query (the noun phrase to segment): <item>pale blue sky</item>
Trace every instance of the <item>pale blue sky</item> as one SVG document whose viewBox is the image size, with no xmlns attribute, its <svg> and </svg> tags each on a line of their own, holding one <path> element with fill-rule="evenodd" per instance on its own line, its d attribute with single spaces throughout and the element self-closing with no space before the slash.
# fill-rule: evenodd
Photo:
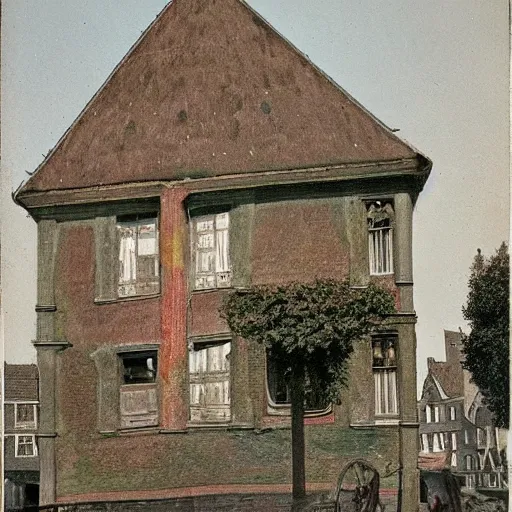
<svg viewBox="0 0 512 512">
<path fill-rule="evenodd" d="M 418 315 L 418 367 L 420 380 L 425 375 L 426 356 L 443 357 L 443 329 L 457 329 L 464 324 L 460 310 L 467 293 L 468 269 L 478 246 L 488 255 L 508 236 L 509 205 L 508 66 L 508 2 L 501 0 L 314 0 L 249 0 L 249 4 L 355 98 L 402 137 L 433 160 L 433 172 L 418 203 L 414 223 L 415 304 Z M 84 1 L 80 0 L 4 0 L 2 22 L 2 167 L 4 183 L 2 201 L 2 275 L 6 360 L 12 362 L 35 360 L 30 341 L 35 335 L 35 226 L 19 208 L 9 206 L 8 193 L 35 169 L 132 45 L 167 2 L 163 0 Z"/>
</svg>

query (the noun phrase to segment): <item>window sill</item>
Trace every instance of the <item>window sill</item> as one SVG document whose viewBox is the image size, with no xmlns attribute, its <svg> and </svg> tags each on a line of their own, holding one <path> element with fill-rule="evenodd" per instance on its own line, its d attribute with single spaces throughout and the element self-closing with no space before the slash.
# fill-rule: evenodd
<svg viewBox="0 0 512 512">
<path fill-rule="evenodd" d="M 280 428 L 287 429 L 291 428 L 291 414 L 285 415 L 271 415 L 269 414 L 262 418 L 262 428 Z M 304 416 L 304 426 L 313 425 L 318 425 L 331 424 L 335 422 L 335 416 L 331 409 L 321 415 Z"/>
<path fill-rule="evenodd" d="M 95 304 L 100 305 L 116 303 L 121 302 L 127 302 L 160 298 L 161 294 L 159 293 L 148 294 L 144 295 L 137 295 L 124 297 L 120 297 L 109 299 L 101 299 L 95 298 L 94 301 Z"/>
<path fill-rule="evenodd" d="M 193 295 L 206 293 L 210 293 L 222 291 L 232 291 L 236 289 L 232 286 L 227 287 L 208 288 L 200 289 L 195 289 L 191 290 L 191 294 Z"/>
<path fill-rule="evenodd" d="M 397 417 L 389 418 L 385 418 L 379 417 L 372 421 L 365 421 L 350 423 L 350 427 L 357 429 L 373 428 L 392 427 L 396 427 L 400 425 L 400 419 Z"/>
<path fill-rule="evenodd" d="M 277 404 L 273 402 L 269 399 L 267 406 L 267 416 L 286 418 L 291 418 L 291 404 Z M 331 403 L 326 408 L 319 410 L 312 410 L 304 412 L 304 419 L 321 418 L 329 415 L 334 411 Z"/>
<path fill-rule="evenodd" d="M 153 427 L 139 427 L 119 429 L 118 431 L 114 432 L 102 432 L 101 434 L 106 438 L 121 436 L 151 435 L 155 434 L 159 434 L 162 428 L 158 426 Z"/>
<path fill-rule="evenodd" d="M 231 428 L 234 426 L 230 423 L 194 423 L 190 422 L 185 426 L 192 431 L 218 430 L 226 430 Z"/>
</svg>

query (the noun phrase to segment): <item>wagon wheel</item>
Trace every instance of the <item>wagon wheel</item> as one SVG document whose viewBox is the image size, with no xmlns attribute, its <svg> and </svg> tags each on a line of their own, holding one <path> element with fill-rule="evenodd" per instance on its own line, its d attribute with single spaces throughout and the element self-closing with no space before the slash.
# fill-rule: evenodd
<svg viewBox="0 0 512 512">
<path fill-rule="evenodd" d="M 336 491 L 336 512 L 376 512 L 379 501 L 379 482 L 380 480 L 378 471 L 366 461 L 360 459 L 349 462 L 343 469 L 340 474 Z"/>
</svg>

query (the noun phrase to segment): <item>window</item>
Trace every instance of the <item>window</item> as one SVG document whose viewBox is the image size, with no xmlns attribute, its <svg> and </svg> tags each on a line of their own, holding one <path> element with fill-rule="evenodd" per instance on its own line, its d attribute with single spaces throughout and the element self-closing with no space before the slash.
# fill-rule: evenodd
<svg viewBox="0 0 512 512">
<path fill-rule="evenodd" d="M 159 276 L 158 234 L 156 213 L 118 217 L 117 222 L 117 228 L 119 239 L 119 270 L 118 297 L 125 297 L 158 293 L 160 285 Z"/>
<path fill-rule="evenodd" d="M 37 449 L 34 435 L 15 435 L 15 457 L 33 457 L 37 456 Z"/>
<path fill-rule="evenodd" d="M 37 404 L 31 403 L 15 403 L 15 428 L 30 429 L 35 429 L 37 424 Z"/>
<path fill-rule="evenodd" d="M 470 455 L 467 455 L 465 458 L 465 468 L 468 472 L 469 471 L 476 469 L 475 466 L 474 458 Z"/>
<path fill-rule="evenodd" d="M 218 341 L 216 342 L 199 342 L 193 343 L 189 354 L 190 415 L 191 422 L 202 423 L 202 422 L 223 423 L 230 421 L 231 417 L 230 402 L 230 361 L 231 343 L 227 341 Z"/>
<path fill-rule="evenodd" d="M 464 431 L 464 440 L 465 444 L 469 444 L 469 436 L 468 431 L 466 428 Z"/>
<path fill-rule="evenodd" d="M 267 387 L 269 403 L 268 412 L 272 414 L 289 414 L 291 401 L 290 382 L 290 377 L 291 369 L 287 362 L 274 356 L 267 351 L 266 367 L 267 373 Z M 310 414 L 326 412 L 330 405 L 322 396 L 320 392 L 320 385 L 316 380 L 314 376 L 306 374 L 305 385 L 305 412 Z"/>
<path fill-rule="evenodd" d="M 194 218 L 192 225 L 192 257 L 195 270 L 194 283 L 194 289 L 206 289 L 227 287 L 231 287 L 231 266 L 229 252 L 229 213 L 226 212 L 217 214 L 202 216 Z"/>
<path fill-rule="evenodd" d="M 443 448 L 441 444 L 442 442 L 442 434 L 438 433 L 434 433 L 433 436 L 433 452 L 442 452 Z"/>
<path fill-rule="evenodd" d="M 451 449 L 453 450 L 457 450 L 457 437 L 455 432 L 452 432 L 451 435 Z"/>
<path fill-rule="evenodd" d="M 455 451 L 453 451 L 451 457 L 451 465 L 452 467 L 456 467 L 457 465 L 457 455 Z"/>
<path fill-rule="evenodd" d="M 386 336 L 377 338 L 373 340 L 373 368 L 374 382 L 375 404 L 375 415 L 398 415 L 397 379 L 396 356 L 396 336 Z"/>
<path fill-rule="evenodd" d="M 438 423 L 440 420 L 440 413 L 439 408 L 438 406 L 430 405 L 426 405 L 425 413 L 426 415 L 426 422 L 429 423 L 433 422 Z"/>
<path fill-rule="evenodd" d="M 445 440 L 445 433 L 439 433 L 439 438 L 441 451 L 445 451 L 446 447 Z"/>
<path fill-rule="evenodd" d="M 375 201 L 367 204 L 367 214 L 369 245 L 369 252 L 370 274 L 375 275 L 389 274 L 393 272 L 393 241 L 392 228 L 394 220 L 394 213 L 392 205 L 390 202 Z"/>
<path fill-rule="evenodd" d="M 484 446 L 486 442 L 485 435 L 485 431 L 481 428 L 477 428 L 477 441 L 478 447 Z"/>
<path fill-rule="evenodd" d="M 456 419 L 456 411 L 455 407 L 451 406 L 449 408 L 449 416 L 451 421 L 457 420 Z"/>
<path fill-rule="evenodd" d="M 157 364 L 157 351 L 136 351 L 119 354 L 122 368 L 122 381 L 120 389 L 120 402 L 121 424 L 122 428 L 158 426 L 158 406 L 156 382 Z"/>
<path fill-rule="evenodd" d="M 430 452 L 428 435 L 426 434 L 422 434 L 421 437 L 422 450 L 424 453 L 428 453 Z"/>
</svg>

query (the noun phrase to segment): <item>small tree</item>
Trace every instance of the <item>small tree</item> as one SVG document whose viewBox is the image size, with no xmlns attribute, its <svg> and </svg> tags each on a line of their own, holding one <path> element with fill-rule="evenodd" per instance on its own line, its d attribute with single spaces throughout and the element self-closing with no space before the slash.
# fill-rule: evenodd
<svg viewBox="0 0 512 512">
<path fill-rule="evenodd" d="M 370 334 L 385 316 L 395 311 L 394 300 L 390 293 L 372 285 L 360 290 L 351 288 L 348 282 L 318 281 L 308 284 L 294 283 L 281 286 L 264 286 L 236 291 L 229 295 L 223 306 L 222 313 L 233 333 L 245 339 L 262 344 L 270 355 L 289 365 L 292 423 L 292 465 L 293 497 L 297 501 L 305 496 L 304 406 L 306 379 L 314 380 L 325 400 L 337 400 L 340 388 L 346 383 L 347 365 L 355 342 Z"/>
<path fill-rule="evenodd" d="M 471 333 L 463 336 L 463 348 L 465 355 L 464 367 L 471 372 L 473 381 L 480 389 L 490 410 L 494 415 L 497 426 L 507 428 L 509 423 L 509 258 L 507 245 L 503 243 L 493 256 L 487 259 L 483 257 L 479 248 L 472 265 L 466 306 L 462 310 L 465 319 L 470 323 Z"/>
</svg>

